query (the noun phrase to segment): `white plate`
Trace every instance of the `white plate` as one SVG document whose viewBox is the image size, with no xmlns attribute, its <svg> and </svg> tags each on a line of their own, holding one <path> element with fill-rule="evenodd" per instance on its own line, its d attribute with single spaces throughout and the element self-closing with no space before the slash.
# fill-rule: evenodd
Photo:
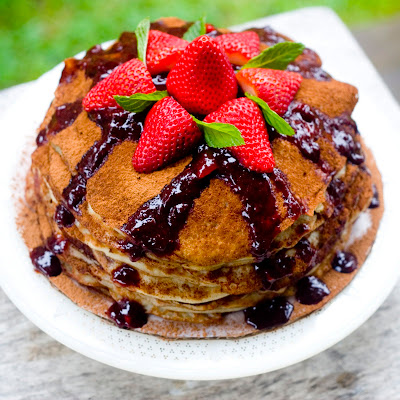
<svg viewBox="0 0 400 400">
<path fill-rule="evenodd" d="M 51 99 L 62 67 L 58 66 L 29 86 L 8 109 L 1 124 L 2 141 L 0 163 L 1 170 L 0 217 L 1 268 L 0 283 L 4 290 L 17 307 L 34 323 L 44 331 L 65 345 L 87 356 L 107 364 L 133 372 L 165 378 L 206 380 L 242 377 L 278 369 L 311 357 L 338 342 L 357 328 L 381 305 L 394 286 L 399 274 L 399 261 L 391 253 L 398 245 L 399 208 L 397 204 L 400 198 L 398 168 L 392 168 L 398 160 L 400 110 L 379 76 L 345 26 L 331 10 L 324 8 L 309 8 L 251 22 L 241 27 L 267 24 L 316 50 L 323 60 L 325 69 L 337 79 L 353 83 L 359 88 L 360 98 L 354 116 L 367 143 L 373 150 L 383 176 L 386 211 L 372 252 L 351 285 L 320 311 L 293 324 L 275 331 L 237 340 L 189 340 L 169 341 L 136 332 L 122 330 L 79 308 L 50 285 L 46 278 L 34 272 L 25 247 L 16 230 L 11 198 L 16 189 L 10 186 L 16 169 L 22 177 L 29 165 L 29 153 L 23 166 L 18 162 L 29 138 L 33 138 L 35 130 L 41 121 Z"/>
</svg>

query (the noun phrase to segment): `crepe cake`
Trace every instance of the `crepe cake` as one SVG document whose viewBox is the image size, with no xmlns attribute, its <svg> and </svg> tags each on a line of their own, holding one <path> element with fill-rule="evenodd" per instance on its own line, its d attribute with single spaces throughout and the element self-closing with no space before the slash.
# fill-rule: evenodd
<svg viewBox="0 0 400 400">
<path fill-rule="evenodd" d="M 266 68 L 274 79 L 248 80 L 243 85 L 246 68 L 241 69 L 252 57 L 281 43 L 292 43 L 291 39 L 268 27 L 251 29 L 238 36 L 208 24 L 206 34 L 186 43 L 181 39 L 193 24 L 174 18 L 164 18 L 150 24 L 147 58 L 158 36 L 165 51 L 172 42 L 173 52 L 156 52 L 156 62 L 146 66 L 138 60 L 138 41 L 134 32 L 125 32 L 107 50 L 95 45 L 82 59 L 67 59 L 54 99 L 39 129 L 26 186 L 26 202 L 18 220 L 35 269 L 74 302 L 121 327 L 171 338 L 188 337 L 237 337 L 279 327 L 307 315 L 323 306 L 349 283 L 363 263 L 373 243 L 383 210 L 382 183 L 371 152 L 365 147 L 351 115 L 358 99 L 357 88 L 334 79 L 321 68 L 321 60 L 315 52 L 306 48 L 281 71 Z M 220 58 L 200 67 L 221 76 L 223 92 L 230 84 L 234 89 L 230 100 L 222 99 L 207 116 L 194 112 L 199 125 L 192 125 L 190 111 L 197 106 L 187 101 L 198 100 L 196 92 L 185 98 L 179 90 L 197 80 L 195 69 L 190 70 L 189 80 L 180 82 L 190 58 L 199 53 L 199 45 L 210 60 L 207 48 L 213 48 Z M 125 81 L 119 86 L 114 71 L 127 71 L 128 65 L 135 65 L 127 74 L 150 77 L 154 88 L 146 93 L 161 92 L 160 100 L 139 112 L 126 111 L 108 94 L 129 96 L 136 92 Z M 254 144 L 251 154 L 232 145 L 221 148 L 211 147 L 203 134 L 219 117 L 221 122 L 235 123 L 247 146 L 257 119 L 264 145 Z M 180 107 L 192 134 L 189 149 L 173 143 L 179 151 L 146 172 L 149 151 L 161 152 L 154 143 L 169 146 L 176 137 L 170 129 L 170 116 Z M 245 90 L 257 95 L 260 82 L 279 97 L 268 100 L 270 108 L 285 108 L 276 112 L 294 129 L 294 136 L 285 136 L 275 124 L 258 119 L 263 115 L 254 101 L 244 96 Z M 255 110 L 256 116 L 236 115 L 229 112 L 239 104 Z M 151 137 L 158 128 L 150 125 L 155 119 L 171 137 Z M 296 88 L 290 93 L 277 75 L 294 79 Z M 136 150 L 144 141 L 144 164 L 140 167 Z M 218 103 L 219 92 L 214 96 L 204 82 L 205 92 L 211 103 Z M 168 103 L 170 107 L 162 118 L 156 112 Z M 266 153 L 265 166 L 254 167 L 253 161 L 261 161 Z"/>
</svg>

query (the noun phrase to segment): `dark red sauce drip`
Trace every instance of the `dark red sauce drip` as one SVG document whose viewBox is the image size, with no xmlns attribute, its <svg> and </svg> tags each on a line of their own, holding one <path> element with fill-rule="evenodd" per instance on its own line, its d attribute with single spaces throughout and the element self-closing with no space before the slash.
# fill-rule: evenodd
<svg viewBox="0 0 400 400">
<path fill-rule="evenodd" d="M 276 204 L 276 191 L 283 193 L 288 210 L 288 216 L 295 218 L 302 212 L 303 208 L 291 192 L 288 181 L 281 171 L 275 169 L 272 175 L 255 173 L 245 168 L 226 150 L 211 149 L 202 144 L 193 160 L 182 173 L 173 179 L 170 184 L 165 186 L 159 195 L 148 201 L 132 215 L 122 229 L 130 238 L 131 245 L 127 252 L 133 257 L 139 257 L 143 254 L 143 250 L 162 255 L 170 253 L 179 245 L 178 240 L 179 232 L 185 223 L 195 200 L 208 185 L 211 177 L 216 177 L 226 182 L 234 192 L 238 194 L 243 204 L 243 217 L 248 221 L 252 243 L 252 253 L 261 262 L 268 254 L 269 246 L 273 238 L 279 231 L 279 225 L 282 220 Z M 121 251 L 128 246 L 124 241 L 121 245 Z M 273 177 L 276 187 L 272 184 L 271 177 Z"/>
<path fill-rule="evenodd" d="M 48 137 L 57 133 L 71 125 L 76 119 L 82 110 L 82 98 L 72 103 L 68 103 L 61 106 L 57 107 L 48 125 L 43 129 L 39 133 L 36 139 L 37 146 L 40 146 L 48 141 Z"/>
<path fill-rule="evenodd" d="M 297 285 L 296 298 L 297 301 L 302 304 L 309 305 L 317 304 L 325 297 L 330 294 L 330 291 L 324 282 L 314 276 L 306 276 L 298 281 Z"/>
<path fill-rule="evenodd" d="M 373 191 L 373 196 L 371 200 L 370 204 L 368 208 L 372 209 L 377 208 L 380 206 L 379 194 L 377 188 L 375 184 L 372 185 Z"/>
<path fill-rule="evenodd" d="M 74 224 L 75 220 L 75 219 L 74 215 L 62 204 L 58 204 L 56 208 L 55 215 L 54 217 L 57 224 L 60 228 L 66 227 L 70 227 Z"/>
<path fill-rule="evenodd" d="M 135 34 L 131 32 L 123 32 L 118 40 L 110 48 L 103 50 L 101 46 L 97 45 L 88 50 L 85 56 L 82 60 L 67 60 L 60 82 L 68 82 L 78 69 L 85 70 L 85 75 L 93 80 L 93 85 L 110 74 L 118 65 L 137 57 L 137 44 Z"/>
<path fill-rule="evenodd" d="M 276 298 L 258 303 L 256 306 L 244 309 L 245 319 L 248 324 L 259 330 L 267 330 L 283 325 L 288 322 L 293 311 L 293 305 L 283 297 L 276 297 Z"/>
<path fill-rule="evenodd" d="M 296 254 L 295 256 L 286 256 L 286 249 L 280 251 L 273 256 L 265 259 L 262 262 L 255 265 L 255 270 L 262 280 L 264 290 L 273 289 L 274 283 L 284 277 L 293 276 L 294 268 L 296 264 L 296 258 L 301 259 L 307 266 L 307 270 L 311 270 L 316 264 L 316 249 L 314 249 L 306 238 L 302 238 L 294 247 Z"/>
<path fill-rule="evenodd" d="M 315 79 L 321 81 L 331 80 L 331 76 L 321 68 L 321 62 L 317 54 L 312 49 L 305 48 L 302 57 L 289 64 L 287 70 L 299 73 L 305 78 L 310 79 Z M 289 40 L 288 38 L 280 34 L 268 26 L 263 28 L 254 28 L 250 29 L 258 34 L 260 41 L 268 46 L 272 46 L 278 43 L 284 42 Z"/>
<path fill-rule="evenodd" d="M 63 237 L 59 235 L 54 235 L 47 239 L 46 244 L 46 246 L 52 253 L 57 254 L 62 254 L 65 250 L 66 249 L 68 244 L 67 240 Z"/>
<path fill-rule="evenodd" d="M 340 205 L 341 204 L 346 192 L 346 187 L 345 183 L 341 180 L 336 178 L 334 178 L 330 183 L 327 189 L 327 191 L 329 198 L 331 202 L 335 207 Z"/>
<path fill-rule="evenodd" d="M 140 257 L 144 251 L 150 251 L 156 254 L 167 254 L 173 251 L 177 247 L 178 236 L 179 232 L 185 223 L 194 201 L 209 184 L 209 178 L 200 173 L 203 164 L 207 164 L 208 159 L 210 163 L 214 162 L 213 153 L 209 149 L 199 153 L 183 172 L 173 179 L 170 184 L 166 185 L 158 195 L 145 203 L 129 218 L 127 223 L 123 225 L 122 229 L 130 238 L 130 242 L 126 243 L 120 243 L 126 248 L 121 247 L 121 251 L 129 247 L 128 252 L 132 257 Z"/>
<path fill-rule="evenodd" d="M 124 264 L 113 271 L 113 281 L 116 282 L 122 286 L 126 287 L 127 286 L 136 286 L 138 285 L 140 281 L 140 277 L 138 271 L 128 265 Z"/>
<path fill-rule="evenodd" d="M 358 265 L 358 263 L 357 259 L 355 255 L 349 252 L 344 251 L 340 251 L 338 252 L 337 252 L 333 260 L 332 261 L 332 268 L 336 271 L 342 273 L 350 273 L 357 269 Z"/>
<path fill-rule="evenodd" d="M 137 141 L 140 137 L 141 132 L 143 131 L 144 121 L 146 114 L 143 112 L 137 114 L 114 108 L 109 108 L 90 112 L 88 117 L 101 127 L 102 131 L 102 138 L 93 145 L 85 154 L 79 163 L 76 168 L 78 173 L 71 180 L 68 186 L 64 189 L 63 194 L 68 207 L 78 213 L 80 213 L 79 207 L 84 201 L 86 194 L 86 188 L 87 180 L 102 166 L 113 149 L 116 145 L 126 140 Z"/>
<path fill-rule="evenodd" d="M 48 277 L 52 277 L 60 275 L 62 271 L 61 263 L 55 254 L 44 246 L 39 246 L 31 251 L 30 256 L 32 262 L 36 270 Z"/>
<path fill-rule="evenodd" d="M 290 141 L 296 145 L 305 157 L 319 165 L 324 172 L 331 172 L 325 161 L 320 158 L 320 147 L 316 140 L 320 138 L 325 138 L 331 142 L 340 154 L 348 158 L 351 163 L 358 165 L 364 163 L 364 155 L 362 154 L 361 145 L 357 139 L 358 133 L 357 127 L 355 123 L 349 115 L 343 114 L 339 117 L 331 118 L 316 109 L 294 100 L 289 106 L 284 118 L 293 128 L 296 132 L 294 136 L 279 136 L 286 140 Z M 276 133 L 272 127 L 270 130 L 272 137 L 276 137 Z"/>
<path fill-rule="evenodd" d="M 139 328 L 145 325 L 147 322 L 148 317 L 142 305 L 134 301 L 125 300 L 121 300 L 121 301 L 113 303 L 107 311 L 107 315 L 115 322 L 118 327 L 125 329 L 130 329 Z"/>
<path fill-rule="evenodd" d="M 260 39 L 260 41 L 268 46 L 271 46 L 275 44 L 283 42 L 288 41 L 288 38 L 280 34 L 267 25 L 266 27 L 260 28 L 252 28 L 248 30 L 256 32 Z"/>
<path fill-rule="evenodd" d="M 160 73 L 162 74 L 158 74 L 152 77 L 153 82 L 155 86 L 158 91 L 163 91 L 167 90 L 166 82 L 168 73 Z"/>
</svg>

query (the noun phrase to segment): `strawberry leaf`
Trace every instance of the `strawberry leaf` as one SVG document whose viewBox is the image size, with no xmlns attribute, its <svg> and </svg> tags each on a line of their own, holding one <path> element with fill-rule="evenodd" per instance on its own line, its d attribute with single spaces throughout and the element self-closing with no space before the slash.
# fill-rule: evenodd
<svg viewBox="0 0 400 400">
<path fill-rule="evenodd" d="M 148 94 L 140 93 L 136 93 L 130 96 L 123 96 L 115 95 L 114 98 L 119 105 L 124 109 L 128 111 L 138 113 L 144 110 L 163 98 L 168 96 L 167 91 L 157 91 Z"/>
<path fill-rule="evenodd" d="M 282 118 L 275 112 L 271 109 L 265 101 L 258 97 L 252 95 L 246 92 L 245 96 L 253 101 L 260 107 L 265 119 L 267 123 L 271 126 L 279 133 L 283 135 L 289 136 L 293 136 L 295 133 L 292 127 Z"/>
<path fill-rule="evenodd" d="M 294 61 L 303 51 L 305 47 L 302 43 L 288 42 L 281 42 L 269 47 L 255 57 L 248 61 L 242 68 L 267 68 L 272 69 L 285 70 L 290 62 Z"/>
<path fill-rule="evenodd" d="M 138 59 L 141 60 L 146 66 L 146 56 L 148 40 L 148 36 L 150 27 L 150 22 L 149 18 L 146 18 L 139 22 L 135 31 L 137 42 L 137 47 Z"/>
<path fill-rule="evenodd" d="M 245 142 L 238 128 L 233 125 L 224 123 L 212 122 L 214 123 L 207 123 L 197 119 L 193 115 L 193 119 L 204 134 L 205 140 L 208 146 L 215 148 L 221 148 L 237 146 L 244 145 Z"/>
<path fill-rule="evenodd" d="M 185 33 L 182 38 L 190 42 L 197 38 L 198 37 L 205 34 L 206 33 L 205 16 L 203 16 L 203 17 L 193 23 Z"/>
</svg>

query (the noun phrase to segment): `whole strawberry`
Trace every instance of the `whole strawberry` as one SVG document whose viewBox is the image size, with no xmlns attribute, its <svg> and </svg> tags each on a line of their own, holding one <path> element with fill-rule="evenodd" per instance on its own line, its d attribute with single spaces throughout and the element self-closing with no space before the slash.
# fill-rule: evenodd
<svg viewBox="0 0 400 400">
<path fill-rule="evenodd" d="M 129 96 L 135 93 L 152 93 L 156 90 L 150 74 L 144 64 L 139 59 L 131 59 L 113 70 L 110 75 L 96 84 L 88 93 L 83 100 L 83 106 L 86 111 L 110 107 L 120 107 L 116 102 L 113 96 L 118 95 Z"/>
<path fill-rule="evenodd" d="M 154 171 L 187 155 L 199 141 L 202 136 L 201 132 L 189 113 L 175 100 L 171 97 L 165 97 L 154 105 L 146 117 L 144 129 L 133 157 L 133 165 L 136 171 L 146 173 Z"/>
<path fill-rule="evenodd" d="M 191 113 L 205 115 L 215 110 L 225 102 L 236 97 L 237 91 L 237 84 L 234 72 L 225 54 L 218 44 L 210 37 L 204 35 L 199 37 L 189 44 L 176 64 L 167 77 L 167 89 L 170 95 L 174 97 L 183 107 Z"/>
<path fill-rule="evenodd" d="M 146 62 L 149 72 L 154 75 L 164 72 L 170 71 L 175 65 L 182 53 L 189 43 L 188 41 L 166 33 L 156 30 L 150 30 L 149 32 L 147 49 Z"/>
<path fill-rule="evenodd" d="M 241 66 L 245 64 L 252 58 L 260 54 L 260 41 L 259 37 L 255 32 L 251 31 L 243 31 L 245 32 L 224 34 L 216 37 L 214 39 L 224 50 L 229 60 L 233 64 Z"/>
<path fill-rule="evenodd" d="M 297 73 L 281 70 L 277 70 L 261 68 L 247 68 L 239 71 L 236 75 L 238 81 L 243 91 L 259 97 L 267 103 L 271 109 L 281 116 L 287 111 L 289 105 L 293 99 L 300 86 L 302 79 L 301 75 Z"/>
<path fill-rule="evenodd" d="M 264 118 L 258 106 L 251 100 L 245 97 L 241 97 L 227 102 L 221 106 L 215 111 L 207 116 L 203 121 L 209 123 L 214 122 L 227 123 L 236 126 L 240 131 L 245 142 L 245 145 L 230 147 L 229 150 L 238 160 L 242 165 L 254 171 L 262 173 L 265 172 L 271 172 L 275 166 L 275 162 L 270 145 L 268 134 Z"/>
</svg>

